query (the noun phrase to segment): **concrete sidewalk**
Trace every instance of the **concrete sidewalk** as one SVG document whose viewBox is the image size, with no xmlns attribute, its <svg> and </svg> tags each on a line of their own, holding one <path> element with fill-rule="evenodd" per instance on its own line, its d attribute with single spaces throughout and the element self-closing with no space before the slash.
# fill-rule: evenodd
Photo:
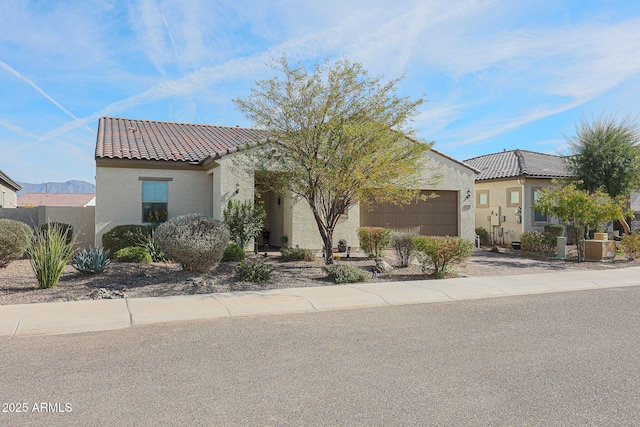
<svg viewBox="0 0 640 427">
<path fill-rule="evenodd" d="M 201 295 L 48 303 L 13 305 L 0 306 L 0 336 L 20 336 L 62 334 L 127 328 L 133 326 L 165 322 L 321 311 L 392 305 L 415 304 L 461 300 L 619 287 L 640 285 L 640 266 L 613 270 L 584 270 L 505 276 L 497 276 L 343 285 Z"/>
</svg>

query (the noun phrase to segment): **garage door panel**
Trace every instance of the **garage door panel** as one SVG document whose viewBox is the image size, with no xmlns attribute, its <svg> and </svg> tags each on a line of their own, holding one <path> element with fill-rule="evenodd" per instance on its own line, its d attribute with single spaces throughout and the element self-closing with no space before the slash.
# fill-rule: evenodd
<svg viewBox="0 0 640 427">
<path fill-rule="evenodd" d="M 436 193 L 439 197 L 416 202 L 404 206 L 404 208 L 390 204 L 382 204 L 374 207 L 369 210 L 361 209 L 361 226 L 372 226 L 388 228 L 401 232 L 411 232 L 426 235 L 444 235 L 457 236 L 459 219 L 458 210 L 458 193 L 453 191 L 441 191 Z M 423 194 L 428 195 L 433 192 L 423 190 Z"/>
</svg>

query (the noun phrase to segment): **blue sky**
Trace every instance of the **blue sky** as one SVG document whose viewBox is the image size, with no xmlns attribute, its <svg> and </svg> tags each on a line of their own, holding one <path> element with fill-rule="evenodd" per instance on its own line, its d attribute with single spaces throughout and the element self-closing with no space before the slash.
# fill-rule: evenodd
<svg viewBox="0 0 640 427">
<path fill-rule="evenodd" d="M 394 78 L 405 74 L 398 93 L 427 99 L 414 123 L 420 137 L 434 142 L 436 148 L 461 160 L 483 154 L 517 148 L 550 153 L 560 152 L 581 116 L 640 114 L 640 1 L 542 1 L 404 0 L 400 1 L 208 0 L 55 1 L 1 0 L 0 11 L 0 169 L 21 183 L 78 179 L 95 182 L 94 148 L 98 118 L 104 115 L 166 121 L 251 126 L 233 106 L 231 98 L 246 96 L 256 80 L 274 76 L 266 64 L 284 54 L 292 61 L 308 63 L 328 57 L 345 57 L 362 63 L 371 74 Z"/>
</svg>

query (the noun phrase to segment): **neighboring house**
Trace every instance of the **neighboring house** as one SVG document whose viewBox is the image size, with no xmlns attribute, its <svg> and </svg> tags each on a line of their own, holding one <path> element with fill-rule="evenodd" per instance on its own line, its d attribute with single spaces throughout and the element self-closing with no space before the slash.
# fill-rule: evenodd
<svg viewBox="0 0 640 427">
<path fill-rule="evenodd" d="M 80 207 L 95 206 L 95 193 L 24 193 L 18 197 L 18 207 L 25 207 L 50 206 L 65 207 Z"/>
<path fill-rule="evenodd" d="M 103 117 L 99 121 L 96 148 L 96 242 L 101 242 L 101 235 L 116 225 L 158 222 L 187 213 L 200 213 L 222 220 L 222 213 L 229 200 L 257 200 L 258 194 L 266 209 L 265 229 L 270 231 L 269 244 L 279 246 L 281 236 L 287 236 L 288 245 L 318 250 L 323 245 L 313 216 L 306 201 L 270 192 L 256 176 L 240 149 L 266 140 L 266 133 L 253 129 Z M 440 197 L 401 208 L 385 205 L 365 212 L 355 205 L 341 219 L 334 232 L 334 242 L 345 238 L 350 246 L 358 247 L 356 229 L 362 225 L 373 225 L 426 234 L 456 235 L 471 239 L 475 236 L 474 227 L 473 185 L 477 170 L 436 150 L 432 150 L 425 156 L 424 169 L 416 185 L 427 193 L 437 192 Z M 442 175 L 441 183 L 434 189 L 426 185 L 434 171 Z"/>
<path fill-rule="evenodd" d="M 490 233 L 494 242 L 508 243 L 520 241 L 520 237 L 523 232 L 531 230 L 543 231 L 545 225 L 558 222 L 557 218 L 552 218 L 531 208 L 539 190 L 550 185 L 554 178 L 566 178 L 570 176 L 564 157 L 517 149 L 468 159 L 464 162 L 481 171 L 475 181 L 475 207 L 476 227 L 482 227 Z"/>
<path fill-rule="evenodd" d="M 18 206 L 16 193 L 22 189 L 22 187 L 11 179 L 0 169 L 0 208 L 15 208 Z"/>
</svg>

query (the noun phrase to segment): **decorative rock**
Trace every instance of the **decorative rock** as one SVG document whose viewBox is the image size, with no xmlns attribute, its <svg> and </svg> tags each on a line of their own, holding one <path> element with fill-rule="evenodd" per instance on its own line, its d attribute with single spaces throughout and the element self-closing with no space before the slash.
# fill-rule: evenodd
<svg viewBox="0 0 640 427">
<path fill-rule="evenodd" d="M 127 294 L 122 290 L 127 288 L 124 286 L 119 290 L 100 288 L 94 289 L 88 297 L 88 299 L 96 300 L 107 299 L 113 299 L 126 298 Z"/>
<path fill-rule="evenodd" d="M 390 264 L 385 261 L 380 259 L 376 259 L 375 262 L 375 266 L 373 267 L 374 271 L 376 271 L 379 273 L 385 273 L 389 272 L 393 270 L 393 268 Z"/>
</svg>

